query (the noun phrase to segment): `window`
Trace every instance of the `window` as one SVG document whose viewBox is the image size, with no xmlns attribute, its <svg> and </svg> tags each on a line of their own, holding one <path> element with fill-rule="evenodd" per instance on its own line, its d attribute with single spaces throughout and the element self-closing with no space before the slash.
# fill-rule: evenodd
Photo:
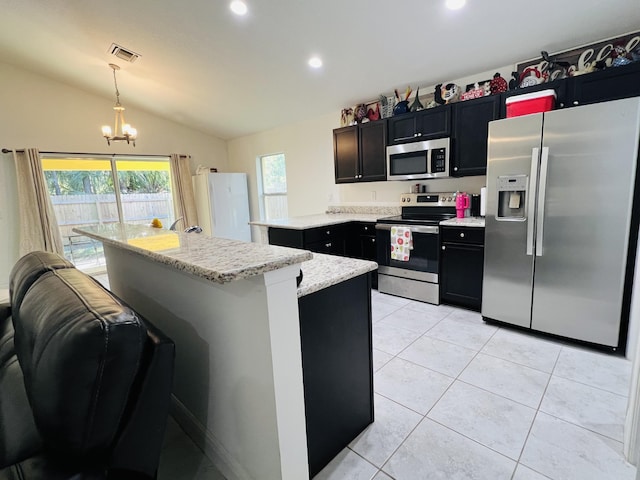
<svg viewBox="0 0 640 480">
<path fill-rule="evenodd" d="M 72 158 L 53 156 L 42 156 L 42 163 L 46 181 L 63 242 L 65 257 L 82 270 L 92 272 L 103 270 L 105 264 L 102 243 L 72 232 L 74 227 L 122 222 L 142 224 L 150 224 L 153 218 L 157 218 L 167 225 L 174 219 L 174 212 L 171 191 L 169 158 L 156 158 L 109 156 L 102 157 Z M 116 191 L 114 184 L 119 186 Z"/>
<path fill-rule="evenodd" d="M 288 217 L 285 155 L 280 153 L 280 154 L 267 155 L 259 157 L 257 164 L 258 176 L 258 187 L 260 203 L 260 214 L 261 220 L 269 220 Z"/>
</svg>

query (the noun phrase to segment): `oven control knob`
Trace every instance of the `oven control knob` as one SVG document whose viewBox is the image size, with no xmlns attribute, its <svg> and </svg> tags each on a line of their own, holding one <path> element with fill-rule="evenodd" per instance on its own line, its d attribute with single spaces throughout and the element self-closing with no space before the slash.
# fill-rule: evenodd
<svg viewBox="0 0 640 480">
<path fill-rule="evenodd" d="M 408 203 L 411 202 L 411 198 L 407 198 L 407 201 Z"/>
<path fill-rule="evenodd" d="M 403 197 L 401 200 L 403 203 L 407 200 Z"/>
</svg>

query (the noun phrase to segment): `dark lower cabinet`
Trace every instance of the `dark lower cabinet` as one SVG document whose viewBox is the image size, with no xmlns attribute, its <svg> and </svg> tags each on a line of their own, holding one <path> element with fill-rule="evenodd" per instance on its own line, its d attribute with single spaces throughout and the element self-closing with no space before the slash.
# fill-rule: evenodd
<svg viewBox="0 0 640 480">
<path fill-rule="evenodd" d="M 345 255 L 347 230 L 347 225 L 333 225 L 327 227 L 304 229 L 300 230 L 296 229 L 269 227 L 268 233 L 269 237 L 269 244 L 304 249 L 319 253 L 323 253 L 337 255 Z"/>
<path fill-rule="evenodd" d="M 299 309 L 308 453 L 310 476 L 314 476 L 374 420 L 370 275 L 365 274 L 300 298 Z"/>
<path fill-rule="evenodd" d="M 346 245 L 346 256 L 371 261 L 377 261 L 376 232 L 375 227 L 375 223 L 371 222 L 354 222 L 350 225 Z M 378 289 L 378 281 L 377 270 L 372 272 L 372 288 Z"/>
<path fill-rule="evenodd" d="M 344 256 L 366 260 L 375 261 L 377 257 L 375 223 L 369 222 L 352 222 L 343 224 L 299 230 L 286 228 L 268 227 L 269 244 L 304 249 L 319 253 Z M 377 270 L 372 273 L 372 286 L 377 289 Z"/>
<path fill-rule="evenodd" d="M 441 234 L 442 241 L 440 263 L 440 298 L 442 303 L 457 305 L 480 311 L 482 300 L 482 292 L 484 253 L 484 228 L 470 227 L 441 227 Z"/>
</svg>

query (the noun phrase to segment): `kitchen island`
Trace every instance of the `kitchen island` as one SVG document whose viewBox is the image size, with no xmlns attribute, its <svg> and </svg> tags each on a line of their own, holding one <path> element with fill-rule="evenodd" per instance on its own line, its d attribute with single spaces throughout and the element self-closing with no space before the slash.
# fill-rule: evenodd
<svg viewBox="0 0 640 480">
<path fill-rule="evenodd" d="M 350 259 L 316 258 L 308 251 L 208 237 L 204 235 L 181 233 L 137 225 L 116 224 L 105 226 L 77 228 L 77 232 L 103 242 L 111 289 L 143 316 L 148 317 L 176 342 L 176 371 L 174 383 L 174 417 L 229 479 L 309 479 L 309 464 L 314 455 L 311 443 L 313 432 L 308 432 L 309 411 L 327 417 L 321 408 L 305 408 L 308 385 L 312 387 L 317 377 L 320 386 L 326 380 L 314 365 L 323 364 L 322 349 L 314 351 L 313 331 L 305 337 L 305 299 L 313 299 L 341 285 L 355 293 L 360 317 L 356 331 L 365 338 L 367 359 L 358 372 L 366 371 L 364 384 L 371 383 L 370 290 L 370 272 L 377 264 Z M 299 289 L 295 286 L 301 265 L 305 275 Z M 324 319 L 327 326 L 336 320 L 328 314 Z M 371 406 L 365 426 L 372 421 Z M 312 309 L 313 317 L 318 319 L 319 309 Z M 328 353 L 341 345 L 328 345 Z M 365 346 L 358 349 L 362 358 Z"/>
</svg>

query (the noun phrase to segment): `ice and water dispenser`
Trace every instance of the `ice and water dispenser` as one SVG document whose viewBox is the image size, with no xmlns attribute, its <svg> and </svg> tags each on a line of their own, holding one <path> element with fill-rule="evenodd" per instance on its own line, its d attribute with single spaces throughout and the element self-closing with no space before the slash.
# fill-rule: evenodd
<svg viewBox="0 0 640 480">
<path fill-rule="evenodd" d="M 528 177 L 527 175 L 511 175 L 507 176 L 499 176 L 497 179 L 498 204 L 496 220 L 525 220 L 525 211 Z"/>
</svg>

